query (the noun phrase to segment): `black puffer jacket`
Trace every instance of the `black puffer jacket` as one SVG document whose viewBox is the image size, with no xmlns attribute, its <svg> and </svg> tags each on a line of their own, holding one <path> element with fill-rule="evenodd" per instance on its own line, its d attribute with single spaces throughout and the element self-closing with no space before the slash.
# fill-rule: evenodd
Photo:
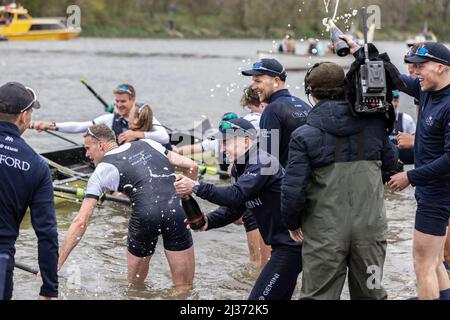
<svg viewBox="0 0 450 320">
<path fill-rule="evenodd" d="M 338 101 L 324 100 L 311 110 L 307 120 L 307 124 L 296 130 L 292 135 L 289 152 L 289 159 L 282 188 L 282 214 L 289 229 L 293 230 L 299 227 L 298 223 L 299 217 L 294 212 L 301 214 L 306 205 L 306 190 L 311 178 L 312 170 L 324 167 L 337 162 L 372 161 L 382 160 L 382 170 L 389 171 L 395 169 L 397 162 L 397 156 L 387 134 L 386 125 L 383 115 L 366 117 L 353 115 L 347 101 Z"/>
</svg>

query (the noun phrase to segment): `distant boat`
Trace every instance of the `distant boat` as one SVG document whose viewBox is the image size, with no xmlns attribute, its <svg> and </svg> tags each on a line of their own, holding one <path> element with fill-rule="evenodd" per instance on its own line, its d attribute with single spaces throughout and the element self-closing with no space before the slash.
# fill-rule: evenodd
<svg viewBox="0 0 450 320">
<path fill-rule="evenodd" d="M 69 40 L 79 35 L 82 29 L 67 28 L 62 19 L 48 18 L 33 18 L 29 15 L 28 10 L 21 6 L 17 7 L 15 3 L 9 5 L 0 7 L 0 39 L 7 40 Z"/>
<path fill-rule="evenodd" d="M 305 54 L 291 54 L 275 52 L 267 51 L 259 51 L 257 52 L 259 59 L 275 59 L 279 61 L 284 67 L 288 71 L 303 71 L 307 70 L 317 63 L 324 62 L 332 62 L 337 64 L 341 66 L 345 69 L 349 69 L 351 65 L 355 60 L 353 56 L 349 55 L 343 58 L 336 55 L 324 55 L 324 56 Z"/>
</svg>

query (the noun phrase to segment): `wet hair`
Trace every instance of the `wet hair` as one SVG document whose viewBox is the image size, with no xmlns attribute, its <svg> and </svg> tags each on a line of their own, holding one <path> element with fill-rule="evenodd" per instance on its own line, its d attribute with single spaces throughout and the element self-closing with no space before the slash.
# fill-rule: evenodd
<svg viewBox="0 0 450 320">
<path fill-rule="evenodd" d="M 248 105 L 259 106 L 261 102 L 259 96 L 255 90 L 253 90 L 251 86 L 249 86 L 244 89 L 244 93 L 242 97 L 240 102 L 242 107 L 247 107 Z"/>
<path fill-rule="evenodd" d="M 146 132 L 153 131 L 153 113 L 152 109 L 149 105 L 145 104 L 140 106 L 135 106 L 134 117 L 135 121 L 129 123 L 129 129 L 132 130 Z"/>
<path fill-rule="evenodd" d="M 84 137 L 89 137 L 87 136 L 93 137 L 93 138 L 98 140 L 102 140 L 106 142 L 116 142 L 116 136 L 114 132 L 114 131 L 104 124 L 99 124 L 101 125 L 97 125 L 90 127 Z"/>
</svg>

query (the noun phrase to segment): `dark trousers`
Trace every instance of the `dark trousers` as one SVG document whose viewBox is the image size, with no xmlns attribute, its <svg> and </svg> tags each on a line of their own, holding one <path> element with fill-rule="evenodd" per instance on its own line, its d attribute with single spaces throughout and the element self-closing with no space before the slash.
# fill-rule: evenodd
<svg viewBox="0 0 450 320">
<path fill-rule="evenodd" d="M 280 247 L 273 247 L 270 259 L 258 278 L 250 295 L 249 300 L 289 300 L 291 299 L 296 286 L 298 277 L 302 270 L 302 261 L 301 252 L 298 248 Z"/>
<path fill-rule="evenodd" d="M 8 267 L 9 257 L 8 255 L 0 255 L 0 300 L 11 300 L 12 296 L 13 280 L 13 273 L 12 268 Z"/>
</svg>

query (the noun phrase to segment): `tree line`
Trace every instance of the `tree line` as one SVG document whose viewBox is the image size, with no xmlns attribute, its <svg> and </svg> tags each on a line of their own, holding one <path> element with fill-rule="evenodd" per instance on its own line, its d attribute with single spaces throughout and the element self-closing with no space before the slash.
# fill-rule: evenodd
<svg viewBox="0 0 450 320">
<path fill-rule="evenodd" d="M 326 0 L 22 0 L 18 1 L 29 9 L 32 16 L 64 16 L 66 7 L 73 4 L 81 6 L 83 28 L 86 35 L 103 36 L 147 36 L 164 37 L 175 36 L 198 37 L 246 37 L 269 38 L 278 37 L 288 32 L 298 37 L 320 37 L 323 30 L 322 19 L 326 16 L 325 9 Z M 377 5 L 381 7 L 381 29 L 377 33 L 377 38 L 385 40 L 402 40 L 407 35 L 414 35 L 420 33 L 426 24 L 437 36 L 440 40 L 450 40 L 450 0 L 340 0 L 338 15 L 351 12 L 351 9 L 357 9 L 362 6 Z M 336 0 L 330 0 L 328 9 L 333 12 Z M 360 19 L 355 16 L 352 20 L 357 25 Z"/>
</svg>

